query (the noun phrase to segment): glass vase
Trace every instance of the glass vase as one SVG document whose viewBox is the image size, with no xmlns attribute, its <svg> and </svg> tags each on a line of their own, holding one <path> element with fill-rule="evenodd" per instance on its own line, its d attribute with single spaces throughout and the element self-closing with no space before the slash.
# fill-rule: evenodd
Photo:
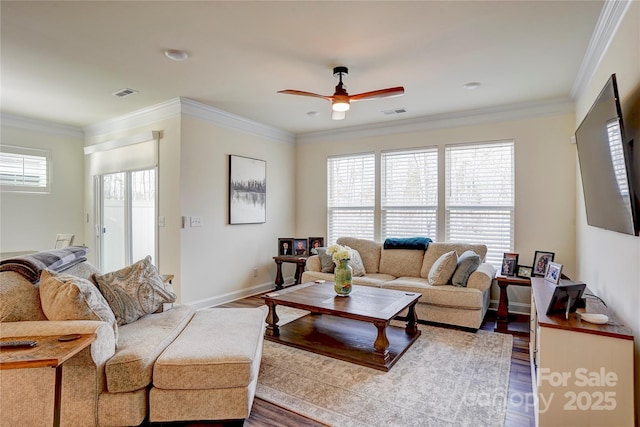
<svg viewBox="0 0 640 427">
<path fill-rule="evenodd" d="M 348 296 L 352 289 L 352 268 L 349 264 L 349 260 L 348 259 L 344 260 L 340 260 L 334 271 L 334 278 L 335 282 L 334 289 L 338 296 Z"/>
</svg>

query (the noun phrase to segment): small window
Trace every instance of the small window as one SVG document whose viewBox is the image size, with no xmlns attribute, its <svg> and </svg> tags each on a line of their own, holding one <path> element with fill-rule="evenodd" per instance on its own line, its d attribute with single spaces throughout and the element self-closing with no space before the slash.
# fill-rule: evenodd
<svg viewBox="0 0 640 427">
<path fill-rule="evenodd" d="M 50 190 L 49 167 L 49 152 L 44 150 L 23 148 L 10 146 L 2 146 L 0 149 L 0 187 L 2 191 L 21 192 L 31 192 L 48 193 Z"/>
</svg>

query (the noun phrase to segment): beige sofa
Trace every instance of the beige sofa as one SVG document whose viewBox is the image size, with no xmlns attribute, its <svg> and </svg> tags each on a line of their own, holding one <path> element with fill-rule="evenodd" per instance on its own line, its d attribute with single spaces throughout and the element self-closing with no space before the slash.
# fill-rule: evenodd
<svg viewBox="0 0 640 427">
<path fill-rule="evenodd" d="M 477 330 L 481 325 L 489 304 L 490 287 L 495 274 L 495 269 L 491 264 L 484 262 L 487 249 L 485 245 L 460 243 L 446 243 L 430 242 L 426 251 L 407 249 L 385 249 L 382 243 L 349 237 L 342 237 L 337 240 L 338 244 L 345 245 L 358 251 L 362 259 L 366 272 L 365 276 L 353 276 L 353 284 L 422 293 L 422 296 L 415 307 L 419 320 L 450 325 Z M 446 285 L 430 285 L 427 277 L 434 263 L 445 253 L 455 251 L 458 256 L 468 250 L 472 250 L 480 256 L 481 263 L 475 271 L 469 276 L 465 287 Z M 319 257 L 315 255 L 308 259 L 302 278 L 302 282 L 320 280 L 333 281 L 333 273 L 323 273 Z"/>
<path fill-rule="evenodd" d="M 176 305 L 166 311 L 146 315 L 131 323 L 117 327 L 117 341 L 113 326 L 103 321 L 89 320 L 47 320 L 40 302 L 39 287 L 14 271 L 1 271 L 0 276 L 0 338 L 92 333 L 98 336 L 92 345 L 63 364 L 61 422 L 62 426 L 134 426 L 146 421 L 221 420 L 247 418 L 250 412 L 254 396 L 262 351 L 265 313 L 258 308 L 217 308 L 195 311 L 190 305 Z M 50 426 L 52 422 L 55 369 L 46 368 L 0 370 L 0 404 L 1 424 L 9 426 Z M 88 279 L 98 271 L 86 261 L 77 264 L 64 272 Z M 157 359 L 164 362 L 161 367 L 156 366 Z M 155 400 L 149 396 L 155 392 Z"/>
</svg>

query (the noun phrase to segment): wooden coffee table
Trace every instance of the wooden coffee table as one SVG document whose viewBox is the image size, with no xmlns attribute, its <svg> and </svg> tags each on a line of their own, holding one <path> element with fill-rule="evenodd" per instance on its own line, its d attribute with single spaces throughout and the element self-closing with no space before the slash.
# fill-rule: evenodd
<svg viewBox="0 0 640 427">
<path fill-rule="evenodd" d="M 279 290 L 262 296 L 269 308 L 265 339 L 316 353 L 385 371 L 389 370 L 420 335 L 415 310 L 415 305 L 422 294 L 354 285 L 351 294 L 346 297 L 337 296 L 333 288 L 334 282 L 318 283 L 303 283 L 295 288 Z M 278 326 L 277 305 L 287 306 L 310 311 L 310 315 L 304 316 L 283 326 Z M 390 321 L 407 307 L 409 309 L 405 328 L 391 326 Z"/>
</svg>

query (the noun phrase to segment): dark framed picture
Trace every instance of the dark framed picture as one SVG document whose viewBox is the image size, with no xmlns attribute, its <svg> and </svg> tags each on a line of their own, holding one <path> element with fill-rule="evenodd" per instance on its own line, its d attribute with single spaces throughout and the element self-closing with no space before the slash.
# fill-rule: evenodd
<svg viewBox="0 0 640 427">
<path fill-rule="evenodd" d="M 518 254 L 514 253 L 503 253 L 503 260 L 501 272 L 502 276 L 511 276 L 515 275 L 518 262 Z"/>
<path fill-rule="evenodd" d="M 292 238 L 279 238 L 278 241 L 278 255 L 282 256 L 289 255 L 293 255 L 294 239 Z"/>
<path fill-rule="evenodd" d="M 309 237 L 308 240 L 309 255 L 317 255 L 317 248 L 320 247 L 324 247 L 324 237 Z"/>
<path fill-rule="evenodd" d="M 241 224 L 266 223 L 266 161 L 245 157 L 233 155 L 229 155 L 229 224 Z"/>
<path fill-rule="evenodd" d="M 308 255 L 308 240 L 305 238 L 299 239 L 301 238 L 298 238 L 294 239 L 294 255 L 299 256 L 304 256 Z"/>
<path fill-rule="evenodd" d="M 546 251 L 535 251 L 533 263 L 532 268 L 532 276 L 544 276 L 546 271 L 547 264 L 554 260 L 555 253 Z"/>
<path fill-rule="evenodd" d="M 559 284 L 558 283 L 561 277 L 562 268 L 562 264 L 560 264 L 553 262 L 548 262 L 544 278 L 545 280 L 555 284 Z"/>
<path fill-rule="evenodd" d="M 530 278 L 532 273 L 532 267 L 528 266 L 519 265 L 518 268 L 517 273 L 517 277 L 526 278 Z"/>
</svg>

